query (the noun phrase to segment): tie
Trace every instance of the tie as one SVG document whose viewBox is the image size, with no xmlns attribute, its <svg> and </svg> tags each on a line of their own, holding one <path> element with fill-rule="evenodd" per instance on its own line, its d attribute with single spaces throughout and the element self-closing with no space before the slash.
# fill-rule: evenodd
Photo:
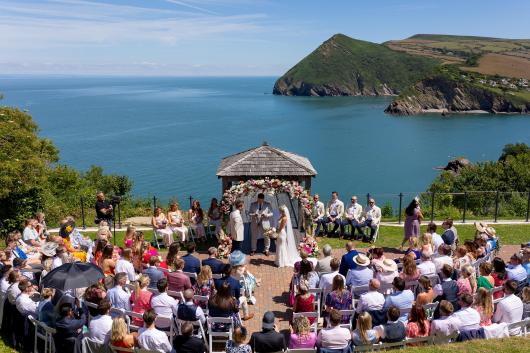
<svg viewBox="0 0 530 353">
<path fill-rule="evenodd" d="M 262 207 L 261 203 L 259 206 L 259 210 L 261 211 Z"/>
</svg>

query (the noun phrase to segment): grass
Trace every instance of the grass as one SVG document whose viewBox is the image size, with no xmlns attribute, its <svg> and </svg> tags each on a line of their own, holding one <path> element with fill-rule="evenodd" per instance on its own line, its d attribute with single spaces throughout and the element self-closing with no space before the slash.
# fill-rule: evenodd
<svg viewBox="0 0 530 353">
<path fill-rule="evenodd" d="M 525 353 L 529 351 L 529 346 L 530 341 L 528 338 L 516 337 L 511 337 L 511 338 L 484 340 L 477 340 L 460 343 L 456 343 L 441 345 L 418 347 L 407 347 L 406 352 L 415 353 L 451 353 L 455 352 L 476 353 L 492 352 L 501 353 Z"/>
<path fill-rule="evenodd" d="M 4 341 L 1 338 L 0 340 L 0 353 L 14 353 L 18 352 L 14 349 L 6 345 Z"/>
<path fill-rule="evenodd" d="M 500 239 L 500 245 L 518 245 L 524 242 L 530 241 L 530 224 L 519 224 L 515 225 L 496 225 L 494 226 Z M 380 226 L 378 239 L 376 243 L 378 246 L 385 247 L 396 248 L 400 246 L 403 236 L 403 228 L 394 226 Z M 475 232 L 475 228 L 472 223 L 465 225 L 456 225 L 460 241 L 474 238 Z M 343 248 L 346 242 L 344 239 L 332 238 L 319 238 L 318 240 L 320 248 L 326 243 L 335 248 Z M 361 242 L 357 242 L 356 247 L 361 248 L 369 247 L 371 244 Z M 421 226 L 421 232 L 426 232 L 426 225 Z"/>
</svg>

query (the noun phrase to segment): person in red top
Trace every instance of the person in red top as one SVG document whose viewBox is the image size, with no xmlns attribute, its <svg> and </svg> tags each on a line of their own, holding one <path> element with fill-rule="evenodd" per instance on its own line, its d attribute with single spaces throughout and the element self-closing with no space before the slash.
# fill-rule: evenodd
<svg viewBox="0 0 530 353">
<path fill-rule="evenodd" d="M 309 288 L 303 281 L 299 286 L 298 293 L 295 298 L 293 310 L 295 313 L 304 312 L 315 312 L 314 301 L 314 296 L 309 292 Z M 315 320 L 315 318 L 309 318 L 311 325 Z"/>
<path fill-rule="evenodd" d="M 141 274 L 136 283 L 134 292 L 131 295 L 130 300 L 133 313 L 134 312 L 142 314 L 147 310 L 151 309 L 151 301 L 153 293 L 147 289 L 150 283 L 150 278 L 146 275 Z M 143 325 L 143 319 L 139 318 L 133 318 L 133 324 L 142 327 Z"/>
<path fill-rule="evenodd" d="M 492 274 L 494 281 L 494 287 L 502 287 L 507 279 L 506 265 L 503 259 L 499 257 L 495 257 L 492 262 L 494 270 Z M 504 291 L 498 291 L 493 294 L 493 299 L 498 299 L 504 297 Z"/>
</svg>

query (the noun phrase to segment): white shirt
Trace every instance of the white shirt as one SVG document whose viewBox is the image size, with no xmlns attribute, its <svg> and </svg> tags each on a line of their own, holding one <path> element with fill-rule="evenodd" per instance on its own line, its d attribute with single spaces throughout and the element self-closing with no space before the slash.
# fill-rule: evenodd
<svg viewBox="0 0 530 353">
<path fill-rule="evenodd" d="M 385 302 L 385 298 L 383 294 L 376 291 L 369 290 L 371 291 L 361 295 L 358 303 L 356 309 L 357 312 L 360 313 L 364 311 L 381 310 L 383 307 Z"/>
<path fill-rule="evenodd" d="M 523 304 L 520 298 L 512 294 L 503 298 L 502 300 L 498 302 L 493 318 L 493 322 L 500 323 L 505 323 L 510 324 L 522 320 L 523 310 Z M 514 330 L 510 330 L 510 335 L 515 335 L 519 334 L 520 329 L 516 329 Z"/>
<path fill-rule="evenodd" d="M 366 211 L 366 218 L 367 220 L 371 220 L 373 225 L 375 225 L 379 224 L 381 217 L 381 211 L 379 207 L 374 205 L 375 206 L 369 206 Z"/>
<path fill-rule="evenodd" d="M 23 231 L 23 241 L 29 244 L 31 240 L 35 240 L 38 244 L 39 240 L 39 237 L 37 232 L 34 228 L 30 227 L 26 227 Z"/>
<path fill-rule="evenodd" d="M 506 268 L 507 274 L 507 278 L 511 280 L 514 280 L 518 282 L 525 281 L 527 280 L 527 273 L 525 269 L 522 265 L 519 265 L 515 267 L 509 266 L 511 267 Z"/>
<path fill-rule="evenodd" d="M 452 258 L 446 255 L 442 256 L 440 256 L 433 259 L 433 262 L 435 266 L 436 270 L 437 273 L 441 272 L 442 269 L 445 264 L 447 264 L 453 267 L 453 262 Z"/>
<path fill-rule="evenodd" d="M 441 236 L 435 232 L 436 233 L 432 233 L 432 237 L 434 245 L 434 253 L 437 254 L 439 246 L 443 244 L 444 242 Z"/>
<path fill-rule="evenodd" d="M 458 330 L 463 331 L 461 330 L 466 330 L 479 329 L 481 320 L 480 315 L 473 307 L 467 307 L 469 308 L 462 309 L 454 313 L 453 316 L 459 320 Z"/>
<path fill-rule="evenodd" d="M 138 343 L 141 348 L 156 351 L 163 353 L 171 352 L 172 348 L 167 336 L 164 332 L 159 330 L 155 328 L 145 329 L 147 328 L 142 328 L 139 330 Z"/>
<path fill-rule="evenodd" d="M 52 270 L 63 265 L 63 261 L 57 256 L 56 255 L 53 259 L 52 266 L 51 265 Z"/>
<path fill-rule="evenodd" d="M 24 316 L 31 315 L 35 318 L 37 318 L 37 309 L 38 303 L 32 300 L 27 293 L 21 293 L 16 299 L 16 307 L 19 312 Z"/>
<path fill-rule="evenodd" d="M 331 292 L 332 290 L 332 286 L 333 280 L 336 275 L 338 275 L 342 277 L 344 281 L 346 284 L 346 280 L 344 276 L 338 273 L 340 272 L 337 271 L 321 275 L 318 285 L 318 289 L 319 288 L 323 289 L 324 299 L 325 301 L 326 295 L 326 294 Z"/>
<path fill-rule="evenodd" d="M 165 292 L 152 297 L 151 302 L 151 306 L 154 311 L 159 315 L 169 317 L 176 315 L 178 306 L 178 301 L 171 297 Z"/>
<path fill-rule="evenodd" d="M 346 211 L 346 218 L 358 221 L 360 221 L 360 220 L 362 213 L 362 207 L 360 204 L 356 203 L 354 204 L 350 204 Z"/>
<path fill-rule="evenodd" d="M 7 298 L 12 305 L 15 305 L 16 303 L 16 299 L 19 295 L 21 292 L 19 288 L 18 287 L 18 282 L 14 282 L 16 283 L 11 284 L 8 289 L 7 292 Z"/>
<path fill-rule="evenodd" d="M 111 333 L 112 323 L 112 319 L 110 315 L 99 315 L 91 319 L 89 324 L 89 328 L 88 337 L 93 340 L 97 341 L 99 343 L 106 344 L 109 342 Z"/>
<path fill-rule="evenodd" d="M 0 281 L 0 292 L 5 293 L 6 293 L 8 288 L 9 288 L 9 284 L 6 277 L 3 277 Z"/>
<path fill-rule="evenodd" d="M 453 315 L 446 317 L 442 317 L 439 319 L 432 321 L 431 326 L 431 331 L 430 335 L 447 336 L 457 331 L 461 324 L 459 318 Z"/>
<path fill-rule="evenodd" d="M 436 267 L 432 260 L 426 260 L 428 261 L 423 261 L 419 264 L 417 266 L 418 272 L 419 270 L 420 275 L 426 275 L 424 276 L 435 275 L 436 273 Z"/>
<path fill-rule="evenodd" d="M 136 280 L 136 275 L 133 264 L 129 261 L 125 259 L 121 259 L 117 261 L 115 271 L 116 273 L 125 272 L 127 275 L 129 283 Z"/>
<path fill-rule="evenodd" d="M 120 285 L 116 285 L 116 286 L 107 291 L 107 297 L 111 303 L 114 308 L 123 309 L 129 311 L 130 309 L 130 298 L 131 294 L 127 291 Z"/>
</svg>

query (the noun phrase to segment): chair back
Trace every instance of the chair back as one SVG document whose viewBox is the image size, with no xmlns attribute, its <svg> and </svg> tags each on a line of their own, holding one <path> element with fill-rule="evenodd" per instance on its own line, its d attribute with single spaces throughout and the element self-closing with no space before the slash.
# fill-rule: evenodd
<svg viewBox="0 0 530 353">
<path fill-rule="evenodd" d="M 430 303 L 423 305 L 423 307 L 427 316 L 427 318 L 430 322 L 433 319 L 436 308 L 437 308 L 439 303 L 437 302 L 432 302 L 434 303 Z"/>
<path fill-rule="evenodd" d="M 111 349 L 112 353 L 119 353 L 121 352 L 134 353 L 136 352 L 135 348 L 128 348 L 118 347 L 111 344 L 109 347 Z"/>
<path fill-rule="evenodd" d="M 353 326 L 352 323 L 355 313 L 355 311 L 353 310 L 339 310 L 343 318 L 346 316 L 348 317 L 348 323 L 344 324 L 340 324 L 341 327 L 347 328 L 351 331 Z"/>
<path fill-rule="evenodd" d="M 88 337 L 84 337 L 81 342 L 81 345 L 82 353 L 110 353 L 111 351 L 109 345 L 100 343 L 91 339 Z"/>
<path fill-rule="evenodd" d="M 360 297 L 360 295 L 361 295 L 368 292 L 369 290 L 369 285 L 364 285 L 362 286 L 352 286 L 351 291 L 353 297 L 356 298 Z"/>
<path fill-rule="evenodd" d="M 220 279 L 224 276 L 221 274 L 212 274 L 212 278 L 215 280 L 216 279 Z"/>
<path fill-rule="evenodd" d="M 134 324 L 131 318 L 141 319 L 143 323 L 143 315 L 139 313 L 131 311 L 124 311 L 124 317 L 127 324 L 128 330 L 130 334 L 131 330 L 135 331 L 137 331 L 144 325 L 140 326 Z"/>
<path fill-rule="evenodd" d="M 233 328 L 233 323 L 232 318 L 220 317 L 207 317 L 208 337 L 208 341 L 209 353 L 215 353 L 213 350 L 213 343 L 224 343 L 228 340 L 232 340 Z M 220 324 L 224 324 L 228 326 L 228 331 L 214 331 L 213 327 L 216 323 Z M 219 352 L 225 352 L 224 351 Z"/>
<path fill-rule="evenodd" d="M 167 290 L 167 294 L 172 297 L 180 301 L 180 302 L 184 302 L 184 300 L 183 293 L 180 291 L 175 291 Z"/>
<path fill-rule="evenodd" d="M 182 273 L 190 278 L 190 280 L 196 280 L 197 278 L 197 274 L 192 272 L 182 272 Z M 193 284 L 193 281 L 192 282 Z"/>
<path fill-rule="evenodd" d="M 7 297 L 7 294 L 3 292 L 0 292 L 0 328 L 1 330 L 3 319 L 3 315 L 5 302 Z"/>
<path fill-rule="evenodd" d="M 521 336 L 526 337 L 527 333 L 528 327 L 530 324 L 530 318 L 526 318 L 526 319 L 516 322 L 512 323 L 508 325 L 508 329 L 510 333 L 510 336 Z"/>
</svg>

